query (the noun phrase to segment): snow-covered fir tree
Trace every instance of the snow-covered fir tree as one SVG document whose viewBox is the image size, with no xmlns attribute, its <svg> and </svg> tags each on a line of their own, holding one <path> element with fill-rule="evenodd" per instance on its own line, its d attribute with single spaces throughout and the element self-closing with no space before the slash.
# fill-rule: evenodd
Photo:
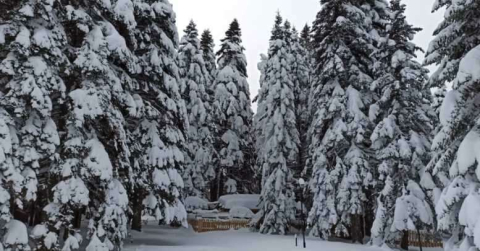
<svg viewBox="0 0 480 251">
<path fill-rule="evenodd" d="M 153 217 L 163 224 L 168 224 L 176 222 L 186 226 L 186 212 L 180 197 L 184 186 L 183 180 L 180 174 L 184 169 L 186 146 L 186 135 L 188 127 L 188 121 L 185 103 L 181 95 L 181 82 L 178 66 L 178 50 L 179 43 L 174 10 L 168 0 L 141 0 L 135 2 L 134 19 L 139 25 L 130 35 L 134 47 L 133 52 L 138 59 L 139 69 L 135 76 L 135 84 L 133 88 L 136 111 L 136 116 L 132 117 L 128 126 L 131 131 L 130 140 L 133 161 L 132 166 L 133 180 L 134 184 L 130 195 L 133 214 L 132 228 L 140 231 L 142 217 Z"/>
<path fill-rule="evenodd" d="M 478 31 L 480 20 L 479 11 L 480 1 L 459 1 L 444 0 L 435 2 L 434 11 L 445 9 L 444 19 L 434 33 L 435 37 L 431 43 L 427 52 L 425 63 L 438 65 L 438 69 L 432 76 L 429 82 L 432 87 L 445 88 L 447 83 L 452 83 L 452 90 L 447 93 L 440 109 L 440 119 L 441 127 L 432 143 L 433 155 L 428 168 L 432 173 L 435 183 L 440 188 L 444 187 L 443 192 L 437 196 L 436 211 L 439 231 L 445 235 L 452 237 L 444 244 L 445 250 L 476 250 L 480 248 L 480 236 L 478 230 L 478 207 L 480 203 L 478 187 L 480 183 L 479 170 L 478 144 L 480 140 L 479 129 L 477 121 L 479 116 L 478 103 L 480 77 L 478 73 L 480 68 L 480 45 Z"/>
<path fill-rule="evenodd" d="M 62 125 L 63 136 L 58 155 L 50 171 L 53 183 L 51 203 L 45 207 L 47 221 L 34 228 L 34 237 L 48 249 L 56 250 L 60 249 L 69 250 L 77 248 L 82 239 L 89 239 L 88 250 L 118 250 L 122 248 L 123 242 L 127 235 L 127 217 L 128 201 L 127 192 L 120 180 L 120 169 L 128 168 L 130 154 L 127 145 L 124 115 L 131 109 L 133 98 L 124 90 L 132 81 L 127 73 L 135 72 L 135 59 L 126 44 L 125 38 L 118 33 L 122 25 L 132 25 L 131 20 L 121 16 L 125 11 L 133 13 L 133 8 L 119 10 L 116 5 L 90 1 L 65 6 L 65 14 L 63 22 L 69 27 L 66 31 L 70 48 L 67 52 L 72 64 L 65 79 L 68 93 Z M 84 208 L 88 212 L 87 217 L 89 221 L 87 236 L 81 236 L 79 226 Z M 104 20 L 98 22 L 96 16 L 92 17 L 93 9 L 104 8 L 104 18 L 117 18 L 119 22 L 114 24 Z"/>
<path fill-rule="evenodd" d="M 208 92 L 212 94 L 209 95 L 213 95 L 214 91 L 214 86 L 213 86 L 217 71 L 216 61 L 216 57 L 214 49 L 215 45 L 213 38 L 213 37 L 210 30 L 206 30 L 202 33 L 201 37 L 200 44 L 204 62 L 205 62 L 205 66 L 207 69 L 209 76 L 209 82 L 206 87 Z"/>
<path fill-rule="evenodd" d="M 311 141 L 307 165 L 313 172 L 311 187 L 314 196 L 313 205 L 308 216 L 313 235 L 327 238 L 333 226 L 337 234 L 351 235 L 354 241 L 362 241 L 362 216 L 365 211 L 366 193 L 374 187 L 373 171 L 369 161 L 370 157 L 368 146 L 371 123 L 368 118 L 368 107 L 373 98 L 370 88 L 373 75 L 369 66 L 374 60 L 369 56 L 373 49 L 374 23 L 381 22 L 380 17 L 387 5 L 382 1 L 356 1 L 322 0 L 323 7 L 318 14 L 313 27 L 313 42 L 315 46 L 316 74 L 318 78 L 311 87 L 312 94 L 309 106 L 312 110 L 312 119 L 307 136 Z"/>
<path fill-rule="evenodd" d="M 376 62 L 374 67 L 376 79 L 371 88 L 377 92 L 379 96 L 378 101 L 370 107 L 370 119 L 376 123 L 376 127 L 370 139 L 378 161 L 379 185 L 383 186 L 377 198 L 376 216 L 372 229 L 372 237 L 371 244 L 379 246 L 396 241 L 403 235 L 408 240 L 408 230 L 416 231 L 426 229 L 433 224 L 433 204 L 425 189 L 420 186 L 427 163 L 430 159 L 431 134 L 435 115 L 431 106 L 432 97 L 426 86 L 428 71 L 415 60 L 417 51 L 422 50 L 411 41 L 421 29 L 413 27 L 407 23 L 405 15 L 406 6 L 399 0 L 391 0 L 390 5 L 390 19 L 385 33 L 380 42 L 379 50 L 375 52 Z"/>
<path fill-rule="evenodd" d="M 312 39 L 311 32 L 311 27 L 307 24 L 306 24 L 300 33 L 300 41 L 302 46 L 309 51 L 312 49 L 313 49 Z"/>
<path fill-rule="evenodd" d="M 295 99 L 295 104 L 296 124 L 299 135 L 299 150 L 298 159 L 294 169 L 295 176 L 299 176 L 305 168 L 305 164 L 308 146 L 307 134 L 310 116 L 309 114 L 308 101 L 310 93 L 311 77 L 313 73 L 311 70 L 312 54 L 303 46 L 306 42 L 301 39 L 295 28 L 293 28 L 288 49 L 290 55 L 289 59 L 291 67 L 290 74 L 291 81 L 293 82 L 293 87 Z"/>
<path fill-rule="evenodd" d="M 206 88 L 210 80 L 210 76 L 205 64 L 198 37 L 198 31 L 195 24 L 192 20 L 184 31 L 185 34 L 180 43 L 179 56 L 180 75 L 182 79 L 184 90 L 182 90 L 186 105 L 189 120 L 188 139 L 188 154 L 186 154 L 186 167 L 184 171 L 185 191 L 187 195 L 192 196 L 205 197 L 205 193 L 207 188 L 207 183 L 215 177 L 215 172 L 213 164 L 213 156 L 215 156 L 213 145 L 213 136 L 211 130 L 211 121 L 212 121 L 210 100 Z"/>
<path fill-rule="evenodd" d="M 295 84 L 292 79 L 293 72 L 291 62 L 291 51 L 286 41 L 292 38 L 286 37 L 290 31 L 281 26 L 282 19 L 279 13 L 276 18 L 275 24 L 270 41 L 269 55 L 265 66 L 262 89 L 258 98 L 258 107 L 261 112 L 256 117 L 255 121 L 260 124 L 262 129 L 258 138 L 262 140 L 260 147 L 258 141 L 256 146 L 263 149 L 260 156 L 263 179 L 261 198 L 261 223 L 260 232 L 268 234 L 286 234 L 290 221 L 295 219 L 295 196 L 294 189 L 293 168 L 298 160 L 299 133 L 296 124 Z"/>
<path fill-rule="evenodd" d="M 221 49 L 217 52 L 218 62 L 218 72 L 215 79 L 215 94 L 213 106 L 214 114 L 214 122 L 217 128 L 215 134 L 215 147 L 219 155 L 219 160 L 218 169 L 216 170 L 218 183 L 221 191 L 225 181 L 229 178 L 236 181 L 240 186 L 237 190 L 246 194 L 251 190 L 255 183 L 252 179 L 254 170 L 253 169 L 254 157 L 253 138 L 251 134 L 251 129 L 253 113 L 251 107 L 249 86 L 247 80 L 247 64 L 241 37 L 241 30 L 238 21 L 234 20 L 230 25 L 225 38 L 221 40 Z M 219 190 L 218 194 L 224 193 Z"/>
<path fill-rule="evenodd" d="M 215 80 L 217 72 L 216 55 L 214 50 L 215 48 L 215 44 L 210 30 L 206 30 L 201 34 L 200 46 L 207 71 L 208 73 L 207 78 L 207 82 L 205 88 L 208 95 L 208 100 L 211 107 L 213 107 L 213 105 L 215 94 Z M 212 194 L 217 194 L 216 187 L 218 184 L 215 179 L 209 181 L 210 194 L 209 198 L 213 198 L 217 195 Z M 219 162 L 218 157 L 216 150 L 215 153 L 212 157 L 212 161 L 216 166 Z M 211 134 L 216 132 L 216 127 L 215 123 L 209 123 L 210 130 Z M 210 115 L 213 115 L 212 111 L 210 111 Z"/>
<path fill-rule="evenodd" d="M 258 95 L 254 98 L 253 102 L 257 103 L 257 110 L 254 117 L 253 124 L 255 136 L 256 162 L 256 172 L 261 178 L 261 186 L 263 187 L 268 176 L 262 174 L 264 170 L 263 167 L 265 155 L 264 148 L 266 140 L 263 131 L 267 120 L 263 118 L 266 116 L 268 105 L 259 105 L 260 102 L 265 100 L 268 95 L 268 88 L 263 88 L 264 83 L 266 83 L 268 78 L 269 72 L 269 56 L 261 53 L 260 57 L 260 61 L 257 65 L 257 69 L 259 70 L 260 74 L 260 78 L 259 82 L 260 88 L 258 91 Z M 270 41 L 278 38 L 279 39 L 284 38 L 283 29 L 283 19 L 278 12 L 275 22 Z"/>
<path fill-rule="evenodd" d="M 260 78 L 259 83 L 260 87 L 258 95 L 253 99 L 253 103 L 257 103 L 257 110 L 253 119 L 253 127 L 255 138 L 255 150 L 256 154 L 255 171 L 255 177 L 260 177 L 260 184 L 261 188 L 265 182 L 265 178 L 262 174 L 263 169 L 262 167 L 265 155 L 263 152 L 264 146 L 265 141 L 263 137 L 263 130 L 265 121 L 266 120 L 262 119 L 266 111 L 267 106 L 258 106 L 259 98 L 266 95 L 262 93 L 269 90 L 262 88 L 264 83 L 266 82 L 266 78 L 268 74 L 267 70 L 268 60 L 268 56 L 264 54 L 260 54 L 260 61 L 257 65 L 257 69 L 259 70 L 260 74 Z"/>
<path fill-rule="evenodd" d="M 30 215 L 41 215 L 33 207 L 39 187 L 39 176 L 52 161 L 60 141 L 54 113 L 64 101 L 65 95 L 65 85 L 62 79 L 69 64 L 67 57 L 63 50 L 67 42 L 65 31 L 59 20 L 60 12 L 51 1 L 22 1 L 2 2 L 2 13 L 0 15 L 0 143 L 0 230 L 2 237 L 0 241 L 0 246 L 8 250 L 29 250 L 29 238 L 25 224 L 27 219 L 20 219 L 17 213 L 20 209 Z"/>
</svg>

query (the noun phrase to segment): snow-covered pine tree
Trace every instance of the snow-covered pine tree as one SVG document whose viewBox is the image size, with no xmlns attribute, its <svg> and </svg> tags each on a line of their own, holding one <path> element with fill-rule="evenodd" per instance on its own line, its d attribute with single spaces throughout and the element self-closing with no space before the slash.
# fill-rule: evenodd
<svg viewBox="0 0 480 251">
<path fill-rule="evenodd" d="M 313 229 L 312 234 L 324 238 L 328 237 L 332 228 L 336 226 L 335 233 L 351 235 L 355 241 L 362 241 L 362 216 L 365 211 L 366 192 L 373 188 L 374 180 L 369 160 L 368 139 L 371 127 L 368 117 L 368 105 L 373 99 L 370 89 L 373 75 L 369 66 L 374 62 L 369 55 L 373 51 L 372 24 L 380 21 L 380 13 L 387 5 L 382 1 L 356 1 L 322 0 L 323 7 L 318 14 L 313 28 L 315 49 L 316 71 L 318 78 L 311 87 L 312 94 L 309 106 L 312 110 L 312 119 L 307 136 L 311 140 L 309 158 L 306 165 L 314 172 L 310 183 L 314 198 L 313 205 L 309 215 L 309 222 Z"/>
<path fill-rule="evenodd" d="M 130 33 L 133 46 L 133 52 L 138 59 L 140 69 L 134 76 L 136 81 L 132 90 L 137 110 L 136 116 L 129 121 L 131 147 L 132 151 L 132 171 L 134 178 L 134 186 L 130 195 L 133 211 L 132 229 L 141 230 L 141 223 L 142 215 L 156 218 L 160 223 L 169 224 L 175 221 L 186 226 L 186 212 L 180 198 L 184 183 L 180 174 L 184 167 L 186 148 L 185 136 L 188 128 L 188 121 L 185 103 L 181 95 L 181 84 L 178 67 L 178 37 L 174 10 L 168 0 L 139 0 L 134 2 L 135 9 L 134 17 L 139 26 Z"/>
<path fill-rule="evenodd" d="M 35 209 L 34 202 L 37 198 L 38 184 L 44 181 L 40 176 L 52 161 L 57 148 L 60 142 L 54 112 L 65 99 L 65 87 L 62 77 L 68 64 L 68 59 L 63 51 L 67 41 L 63 27 L 59 22 L 60 10 L 54 7 L 53 1 L 31 1 L 21 0 L 2 2 L 2 12 L 0 16 L 0 138 L 0 229 L 2 237 L 0 241 L 0 246 L 8 250 L 29 250 L 29 238 L 25 224 L 34 217 L 21 218 L 17 211 L 22 210 L 32 216 L 40 215 Z"/>
<path fill-rule="evenodd" d="M 208 95 L 208 100 L 211 107 L 213 107 L 213 105 L 215 94 L 215 80 L 217 72 L 217 68 L 215 50 L 215 44 L 210 30 L 206 30 L 201 34 L 200 46 L 205 64 L 208 74 L 208 78 L 207 83 L 205 87 Z M 209 198 L 215 198 L 217 193 L 216 187 L 218 184 L 215 179 L 215 177 L 213 179 L 209 180 L 210 193 Z M 216 152 L 212 156 L 212 162 L 216 165 L 219 163 L 218 156 Z M 210 123 L 210 132 L 215 134 L 216 128 L 215 123 Z M 210 116 L 213 116 L 213 114 L 210 110 Z M 215 176 L 215 173 L 213 175 Z"/>
<path fill-rule="evenodd" d="M 263 81 L 261 85 L 262 89 L 258 98 L 258 107 L 261 112 L 256 117 L 255 122 L 262 126 L 259 137 L 262 141 L 260 147 L 257 141 L 257 148 L 262 148 L 260 159 L 261 163 L 263 179 L 261 198 L 262 202 L 260 232 L 267 234 L 286 234 L 289 222 L 295 218 L 295 198 L 293 173 L 292 169 L 298 160 L 299 133 L 296 125 L 295 100 L 295 91 L 292 79 L 291 51 L 287 42 L 287 36 L 289 32 L 288 27 L 281 27 L 282 19 L 278 13 L 270 41 L 269 55 L 265 67 Z"/>
<path fill-rule="evenodd" d="M 375 74 L 376 79 L 371 88 L 379 94 L 379 100 L 370 107 L 370 119 L 377 124 L 371 137 L 372 145 L 378 161 L 379 182 L 383 187 L 378 195 L 376 215 L 372 230 L 371 244 L 381 246 L 386 243 L 392 243 L 403 235 L 408 240 L 408 230 L 415 231 L 432 227 L 433 205 L 424 188 L 420 184 L 426 165 L 430 159 L 431 133 L 433 129 L 434 113 L 431 107 L 432 96 L 429 91 L 425 91 L 428 71 L 415 60 L 417 51 L 422 50 L 411 42 L 418 31 L 422 30 L 408 24 L 405 15 L 406 6 L 399 0 L 391 0 L 390 5 L 390 20 L 378 50 L 374 54 L 376 59 Z M 408 241 L 402 243 L 402 248 L 408 248 Z"/>
<path fill-rule="evenodd" d="M 17 136 L 15 130 L 15 124 L 9 113 L 2 107 L 0 110 L 0 138 L 1 136 L 0 152 L 0 230 L 3 235 L 14 230 L 9 228 L 7 224 L 13 220 L 13 214 L 10 203 L 16 194 L 21 194 L 23 177 L 21 175 L 21 171 L 15 163 L 14 148 L 15 141 L 17 141 Z M 2 251 L 5 245 L 3 243 L 3 238 L 0 241 L 0 248 Z M 26 250 L 25 246 L 18 249 L 21 250 Z M 4 93 L 0 92 L 0 97 L 3 97 Z M 20 237 L 28 239 L 28 235 Z"/>
<path fill-rule="evenodd" d="M 184 171 L 185 191 L 188 196 L 206 197 L 207 183 L 215 177 L 215 173 L 213 159 L 214 154 L 213 141 L 213 136 L 211 130 L 211 122 L 212 120 L 210 100 L 206 90 L 210 77 L 205 64 L 198 37 L 198 31 L 195 24 L 192 20 L 184 31 L 185 34 L 180 43 L 179 54 L 179 59 L 180 75 L 182 79 L 185 90 L 182 91 L 186 104 L 190 126 L 187 134 L 188 152 L 186 155 L 186 166 Z"/>
<path fill-rule="evenodd" d="M 265 100 L 268 95 L 268 88 L 264 88 L 263 85 L 268 81 L 269 71 L 269 56 L 261 53 L 260 57 L 260 61 L 257 65 L 257 67 L 260 72 L 260 78 L 259 82 L 260 88 L 258 91 L 258 95 L 254 98 L 253 102 L 257 102 L 257 110 L 254 116 L 253 122 L 255 137 L 255 146 L 257 158 L 256 159 L 256 163 L 257 175 L 259 174 L 261 178 L 261 187 L 263 187 L 266 181 L 269 176 L 261 174 L 266 170 L 263 167 L 265 154 L 264 152 L 266 141 L 265 135 L 263 133 L 267 120 L 263 118 L 266 116 L 268 105 L 259 105 L 260 102 L 265 102 Z M 270 41 L 284 38 L 284 34 L 282 33 L 283 27 L 282 28 L 283 19 L 279 12 L 277 13 Z"/>
<path fill-rule="evenodd" d="M 291 65 L 290 76 L 291 80 L 293 83 L 293 87 L 295 98 L 295 102 L 296 124 L 299 135 L 299 153 L 297 162 L 293 171 L 295 176 L 299 177 L 305 168 L 305 162 L 307 157 L 308 147 L 307 133 L 310 119 L 308 105 L 308 98 L 310 94 L 311 76 L 311 54 L 303 45 L 304 43 L 299 36 L 297 29 L 293 28 L 290 40 L 291 40 L 288 50 L 290 54 L 289 60 Z"/>
<path fill-rule="evenodd" d="M 225 38 L 221 40 L 222 44 L 220 49 L 217 53 L 218 61 L 218 70 L 215 81 L 214 116 L 214 122 L 217 128 L 215 134 L 215 146 L 219 156 L 219 167 L 217 171 L 217 180 L 222 188 L 226 177 L 236 180 L 241 186 L 237 190 L 242 193 L 247 193 L 251 191 L 255 183 L 252 179 L 254 171 L 253 169 L 254 157 L 253 138 L 251 134 L 251 129 L 253 113 L 251 107 L 249 86 L 247 80 L 247 64 L 241 37 L 241 30 L 238 21 L 235 19 L 230 25 Z M 218 195 L 224 193 L 219 190 Z"/>
<path fill-rule="evenodd" d="M 217 71 L 216 60 L 216 56 L 214 51 L 215 45 L 213 38 L 213 37 L 210 30 L 206 30 L 202 33 L 201 37 L 200 44 L 204 62 L 205 62 L 205 66 L 207 69 L 209 76 L 209 82 L 206 87 L 209 94 L 213 96 L 214 90 L 214 86 L 213 86 Z"/>
<path fill-rule="evenodd" d="M 311 32 L 311 27 L 307 24 L 306 24 L 300 33 L 300 40 L 301 44 L 306 50 L 311 51 L 313 48 Z"/>
<path fill-rule="evenodd" d="M 478 73 L 480 68 L 480 43 L 478 37 L 480 0 L 466 1 L 436 0 L 434 6 L 434 11 L 445 9 L 444 19 L 434 33 L 435 37 L 430 44 L 425 61 L 427 65 L 434 64 L 439 65 L 438 69 L 432 76 L 429 82 L 432 87 L 444 88 L 447 83 L 452 83 L 452 90 L 447 93 L 441 107 L 440 117 L 441 127 L 432 144 L 433 156 L 428 168 L 432 173 L 435 182 L 440 188 L 445 187 L 442 193 L 437 197 L 436 210 L 438 225 L 437 229 L 451 238 L 444 243 L 445 250 L 474 250 L 480 248 L 480 236 L 478 230 L 478 206 L 480 202 L 478 188 L 480 184 L 478 148 L 478 142 L 480 142 L 480 129 L 477 122 L 479 115 L 478 102 L 480 77 Z"/>
<path fill-rule="evenodd" d="M 260 78 L 259 83 L 260 87 L 258 95 L 253 99 L 253 103 L 257 103 L 257 110 L 254 116 L 253 121 L 253 127 L 255 139 L 255 150 L 256 154 L 255 171 L 255 176 L 259 178 L 260 187 L 262 187 L 265 182 L 265 178 L 262 174 L 263 170 L 262 166 L 263 164 L 264 153 L 263 152 L 264 148 L 265 140 L 263 136 L 264 123 L 266 122 L 263 117 L 266 112 L 266 106 L 258 107 L 259 98 L 267 95 L 267 89 L 263 88 L 263 83 L 265 83 L 268 74 L 267 70 L 268 60 L 268 56 L 264 54 L 260 54 L 260 61 L 257 65 L 257 69 L 259 70 L 260 74 Z"/>
<path fill-rule="evenodd" d="M 58 157 L 52 167 L 50 174 L 52 178 L 52 201 L 45 209 L 48 218 L 46 222 L 35 227 L 34 236 L 41 243 L 39 248 L 69 250 L 78 248 L 79 242 L 83 239 L 78 228 L 82 217 L 81 211 L 86 208 L 89 222 L 89 231 L 86 239 L 90 240 L 87 250 L 118 250 L 122 248 L 123 242 L 127 235 L 127 217 L 128 201 L 127 192 L 120 180 L 119 171 L 123 168 L 128 169 L 130 156 L 125 129 L 125 120 L 123 115 L 133 111 L 133 99 L 125 90 L 132 82 L 128 75 L 136 72 L 135 59 L 126 44 L 126 39 L 117 31 L 123 28 L 132 29 L 135 24 L 130 18 L 133 13 L 133 5 L 123 6 L 121 2 L 110 4 L 106 2 L 89 1 L 74 3 L 64 6 L 65 12 L 62 21 L 67 27 L 66 32 L 70 48 L 67 52 L 72 64 L 65 76 L 68 96 L 61 128 L 63 135 Z M 101 20 L 96 16 L 90 16 L 97 9 L 103 9 Z M 106 20 L 117 20 L 114 25 Z"/>
</svg>

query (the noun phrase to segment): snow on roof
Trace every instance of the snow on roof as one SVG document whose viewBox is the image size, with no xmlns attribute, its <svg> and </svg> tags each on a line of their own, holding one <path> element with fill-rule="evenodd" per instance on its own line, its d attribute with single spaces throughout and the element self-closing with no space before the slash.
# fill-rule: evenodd
<svg viewBox="0 0 480 251">
<path fill-rule="evenodd" d="M 221 207 L 227 209 L 231 209 L 235 207 L 243 207 L 251 209 L 251 210 L 260 208 L 260 195 L 256 194 L 241 195 L 237 194 L 235 195 L 229 195 L 221 196 L 219 200 L 219 203 Z"/>
<path fill-rule="evenodd" d="M 230 209 L 229 214 L 231 218 L 248 219 L 249 219 L 253 218 L 254 214 L 249 208 L 243 207 L 238 207 L 238 206 Z"/>
<path fill-rule="evenodd" d="M 185 200 L 185 206 L 187 210 L 206 209 L 208 209 L 208 201 L 198 197 L 187 197 Z"/>
</svg>

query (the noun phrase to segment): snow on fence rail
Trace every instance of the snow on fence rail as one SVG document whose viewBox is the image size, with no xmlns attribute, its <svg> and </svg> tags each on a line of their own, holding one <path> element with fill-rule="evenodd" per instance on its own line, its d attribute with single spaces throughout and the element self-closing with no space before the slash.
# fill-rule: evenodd
<svg viewBox="0 0 480 251">
<path fill-rule="evenodd" d="M 218 220 L 212 219 L 192 219 L 187 222 L 191 225 L 194 231 L 199 233 L 217 231 L 227 231 L 232 229 L 237 230 L 244 228 L 249 228 L 248 223 L 249 225 L 250 220 L 233 219 L 225 221 Z"/>
</svg>

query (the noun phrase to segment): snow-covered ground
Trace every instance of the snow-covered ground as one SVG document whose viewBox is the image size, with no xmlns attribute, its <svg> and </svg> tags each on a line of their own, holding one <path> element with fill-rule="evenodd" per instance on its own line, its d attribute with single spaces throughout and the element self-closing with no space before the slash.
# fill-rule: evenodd
<svg viewBox="0 0 480 251">
<path fill-rule="evenodd" d="M 317 251 L 384 251 L 383 249 L 366 246 L 335 242 L 327 242 L 311 238 L 307 238 L 307 249 L 301 248 L 301 238 L 299 238 L 299 247 L 295 247 L 294 236 L 277 236 L 263 235 L 256 233 L 252 233 L 247 230 L 219 232 L 213 232 L 198 234 L 189 229 L 173 229 L 151 225 L 145 227 L 143 233 L 133 233 L 133 242 L 126 244 L 125 251 L 292 251 L 296 250 Z M 424 251 L 441 251 L 441 249 L 424 249 Z M 409 250 L 417 250 L 413 248 Z"/>
</svg>

